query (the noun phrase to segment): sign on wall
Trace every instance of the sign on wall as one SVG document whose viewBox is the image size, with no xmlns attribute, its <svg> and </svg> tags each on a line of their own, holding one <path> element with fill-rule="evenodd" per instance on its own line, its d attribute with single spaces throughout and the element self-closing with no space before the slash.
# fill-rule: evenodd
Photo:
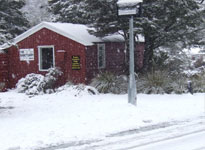
<svg viewBox="0 0 205 150">
<path fill-rule="evenodd" d="M 72 56 L 72 70 L 80 70 L 81 69 L 80 66 L 80 56 Z"/>
<path fill-rule="evenodd" d="M 34 60 L 34 49 L 32 48 L 28 49 L 20 49 L 19 51 L 20 61 L 29 61 Z"/>
</svg>

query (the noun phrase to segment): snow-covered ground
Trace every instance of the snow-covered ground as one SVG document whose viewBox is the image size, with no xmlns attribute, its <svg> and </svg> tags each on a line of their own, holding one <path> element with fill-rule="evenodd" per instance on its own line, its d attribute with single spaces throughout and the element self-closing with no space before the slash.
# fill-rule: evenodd
<svg viewBox="0 0 205 150">
<path fill-rule="evenodd" d="M 191 120 L 204 115 L 205 107 L 205 94 L 164 95 L 150 95 L 138 94 L 137 107 L 131 105 L 127 103 L 127 95 L 100 94 L 96 95 L 92 95 L 88 92 L 69 87 L 60 92 L 52 94 L 41 95 L 29 98 L 27 95 L 19 93 L 13 90 L 5 93 L 0 93 L 0 150 L 30 150 L 57 144 L 68 143 L 69 141 L 90 140 L 103 138 L 104 136 L 122 131 L 153 125 L 165 122 L 171 122 L 187 120 Z"/>
</svg>

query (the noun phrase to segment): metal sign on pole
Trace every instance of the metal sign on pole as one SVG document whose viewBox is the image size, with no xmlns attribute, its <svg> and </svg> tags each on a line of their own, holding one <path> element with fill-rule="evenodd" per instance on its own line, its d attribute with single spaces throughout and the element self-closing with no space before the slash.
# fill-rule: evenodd
<svg viewBox="0 0 205 150">
<path fill-rule="evenodd" d="M 142 2 L 142 0 L 119 0 L 117 4 L 118 4 L 118 15 L 126 16 L 130 16 L 129 23 L 129 76 L 128 93 L 128 103 L 135 105 L 137 104 L 137 100 L 136 83 L 135 79 L 134 64 L 134 37 L 133 20 L 133 16 L 137 15 L 137 14 L 139 11 L 137 7 L 138 4 Z"/>
</svg>

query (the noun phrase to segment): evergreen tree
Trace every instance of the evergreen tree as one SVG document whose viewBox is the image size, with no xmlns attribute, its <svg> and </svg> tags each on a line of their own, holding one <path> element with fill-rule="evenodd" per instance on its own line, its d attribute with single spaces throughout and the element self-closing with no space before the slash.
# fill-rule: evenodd
<svg viewBox="0 0 205 150">
<path fill-rule="evenodd" d="M 199 36 L 197 36 L 197 33 L 202 30 L 199 26 L 203 21 L 204 12 L 199 9 L 198 3 L 194 0 L 179 1 L 177 0 L 158 0 L 156 1 L 144 0 L 143 6 L 144 10 L 144 16 L 142 19 L 142 26 L 145 38 L 146 45 L 145 49 L 144 58 L 144 66 L 146 70 L 152 66 L 153 54 L 155 49 L 159 48 L 161 46 L 174 47 L 175 44 L 181 45 L 181 49 L 187 46 L 198 43 L 200 40 Z M 176 50 L 175 48 L 171 50 Z"/>
<path fill-rule="evenodd" d="M 202 29 L 201 27 L 202 25 L 204 13 L 203 9 L 200 9 L 199 4 L 196 0 L 144 0 L 142 5 L 143 7 L 143 17 L 139 18 L 135 18 L 135 28 L 138 29 L 135 34 L 139 33 L 143 34 L 145 38 L 144 69 L 147 70 L 152 66 L 153 60 L 153 55 L 155 50 L 162 46 L 167 47 L 175 47 L 176 44 L 182 48 L 192 44 L 198 44 L 201 38 L 199 34 Z M 117 0 L 72 0 L 68 1 L 60 0 L 52 0 L 55 5 L 53 8 L 54 12 L 62 17 L 59 17 L 61 21 L 76 23 L 81 23 L 88 24 L 96 29 L 91 32 L 97 36 L 103 36 L 111 34 L 118 32 L 124 36 L 126 43 L 128 38 L 129 19 L 125 17 L 119 17 L 118 14 L 117 4 Z M 172 50 L 177 50 L 173 48 Z"/>
<path fill-rule="evenodd" d="M 24 5 L 26 3 L 22 0 L 17 1 L 15 0 L 0 0 L 0 45 L 9 40 L 20 34 L 26 30 L 28 26 L 28 22 L 23 15 L 20 10 Z"/>
<path fill-rule="evenodd" d="M 205 46 L 205 15 L 204 15 L 203 16 L 202 20 L 203 18 L 203 22 L 197 26 L 199 27 L 197 28 L 202 29 L 198 31 L 198 35 L 197 35 L 200 40 L 199 39 L 199 44 L 203 46 L 204 48 Z M 200 1 L 200 5 L 199 5 L 201 10 L 203 13 L 203 14 L 205 14 L 205 1 Z"/>
<path fill-rule="evenodd" d="M 49 11 L 53 13 L 53 14 L 57 16 L 56 21 L 72 23 L 87 24 L 88 22 L 84 8 L 86 4 L 85 4 L 84 0 L 67 0 L 69 1 L 61 0 L 50 0 L 49 2 L 48 0 L 49 7 Z"/>
</svg>

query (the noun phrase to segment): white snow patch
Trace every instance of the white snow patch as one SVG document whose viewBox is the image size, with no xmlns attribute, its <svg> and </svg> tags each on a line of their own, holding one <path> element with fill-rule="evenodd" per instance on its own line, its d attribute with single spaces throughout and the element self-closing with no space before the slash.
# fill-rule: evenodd
<svg viewBox="0 0 205 150">
<path fill-rule="evenodd" d="M 189 49 L 184 49 L 184 50 L 186 53 L 191 55 L 200 54 L 203 49 L 204 48 L 197 47 L 193 47 Z"/>
</svg>

